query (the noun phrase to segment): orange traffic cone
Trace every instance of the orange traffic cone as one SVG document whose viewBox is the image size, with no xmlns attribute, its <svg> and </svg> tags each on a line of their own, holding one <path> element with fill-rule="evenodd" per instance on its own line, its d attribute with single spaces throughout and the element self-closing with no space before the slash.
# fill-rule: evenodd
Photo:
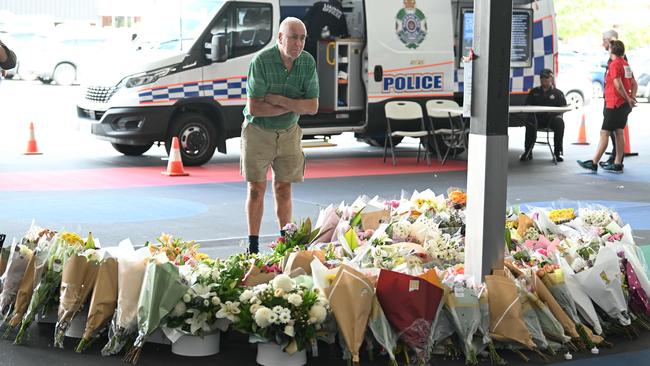
<svg viewBox="0 0 650 366">
<path fill-rule="evenodd" d="M 38 155 L 42 154 L 42 153 L 38 151 L 37 143 L 35 139 L 34 129 L 34 125 L 33 122 L 30 122 L 29 129 L 29 138 L 26 151 L 25 150 L 24 155 Z"/>
<path fill-rule="evenodd" d="M 171 148 L 167 167 L 167 171 L 161 172 L 161 174 L 169 176 L 186 176 L 190 175 L 184 171 L 180 150 L 180 145 L 178 137 L 173 137 L 172 142 L 172 148 Z"/>
<path fill-rule="evenodd" d="M 589 145 L 586 138 L 585 114 L 584 112 L 583 112 L 581 119 L 581 123 L 579 131 L 578 140 L 578 141 L 573 143 L 573 144 L 578 145 Z"/>
<path fill-rule="evenodd" d="M 631 152 L 631 148 L 630 141 L 628 125 L 626 124 L 624 131 L 625 144 L 624 147 L 624 156 L 638 156 L 638 152 Z"/>
</svg>

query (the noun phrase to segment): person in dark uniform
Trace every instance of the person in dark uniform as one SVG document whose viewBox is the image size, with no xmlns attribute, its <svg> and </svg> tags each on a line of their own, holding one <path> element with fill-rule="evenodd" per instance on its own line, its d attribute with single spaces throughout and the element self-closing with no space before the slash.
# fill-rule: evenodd
<svg viewBox="0 0 650 366">
<path fill-rule="evenodd" d="M 5 74 L 4 70 L 8 70 L 14 68 L 16 65 L 16 54 L 12 51 L 0 40 L 0 72 L 3 77 Z"/>
<path fill-rule="evenodd" d="M 342 7 L 341 0 L 327 0 L 317 2 L 313 5 L 302 20 L 307 28 L 307 37 L 304 50 L 308 52 L 317 60 L 317 53 L 318 41 L 322 39 L 329 39 L 348 36 L 348 31 L 346 19 Z"/>
<path fill-rule="evenodd" d="M 562 91 L 554 87 L 554 76 L 552 71 L 548 69 L 543 69 L 540 73 L 540 86 L 531 89 L 526 99 L 525 105 L 531 105 L 561 107 L 567 105 L 565 97 Z M 561 113 L 536 113 L 537 126 L 541 128 L 551 128 L 554 133 L 554 152 L 557 162 L 563 162 L 563 138 L 565 126 Z M 520 161 L 527 161 L 533 158 L 532 152 L 537 136 L 537 129 L 534 122 L 526 124 L 525 152 L 520 157 Z"/>
</svg>

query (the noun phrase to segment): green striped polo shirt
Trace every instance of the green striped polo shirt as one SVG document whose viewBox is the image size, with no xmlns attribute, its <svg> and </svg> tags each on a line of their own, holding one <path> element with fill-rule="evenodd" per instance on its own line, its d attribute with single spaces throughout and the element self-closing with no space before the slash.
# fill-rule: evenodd
<svg viewBox="0 0 650 366">
<path fill-rule="evenodd" d="M 296 59 L 289 73 L 283 64 L 277 44 L 272 47 L 261 51 L 255 55 L 249 66 L 246 90 L 249 98 L 262 98 L 267 94 L 277 94 L 294 99 L 311 99 L 319 97 L 319 85 L 315 61 L 311 55 L 305 51 Z M 262 127 L 270 129 L 286 129 L 298 122 L 300 116 L 296 113 L 290 112 L 282 115 L 271 117 L 254 117 L 249 113 L 247 104 L 243 112 L 247 121 Z"/>
</svg>

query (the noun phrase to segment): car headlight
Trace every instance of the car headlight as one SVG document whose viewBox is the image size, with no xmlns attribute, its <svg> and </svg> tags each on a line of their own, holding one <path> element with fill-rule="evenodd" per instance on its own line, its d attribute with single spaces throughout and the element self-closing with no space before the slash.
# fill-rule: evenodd
<svg viewBox="0 0 650 366">
<path fill-rule="evenodd" d="M 125 79 L 126 81 L 124 85 L 128 88 L 130 88 L 150 84 L 155 82 L 160 78 L 170 73 L 175 67 L 168 67 L 156 70 L 139 74 L 133 75 Z"/>
</svg>

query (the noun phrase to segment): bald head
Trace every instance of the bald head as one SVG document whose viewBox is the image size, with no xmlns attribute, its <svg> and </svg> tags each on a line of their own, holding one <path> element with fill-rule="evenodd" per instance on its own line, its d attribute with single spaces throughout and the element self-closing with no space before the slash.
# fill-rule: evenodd
<svg viewBox="0 0 650 366">
<path fill-rule="evenodd" d="M 293 60 L 297 59 L 304 49 L 306 34 L 306 29 L 304 23 L 299 19 L 292 17 L 288 17 L 281 22 L 278 37 L 278 47 L 283 58 L 293 61 Z"/>
<path fill-rule="evenodd" d="M 286 33 L 295 28 L 295 27 L 300 28 L 301 28 L 306 31 L 305 25 L 304 24 L 300 19 L 293 17 L 287 17 L 280 23 L 279 32 L 282 33 Z"/>
</svg>

